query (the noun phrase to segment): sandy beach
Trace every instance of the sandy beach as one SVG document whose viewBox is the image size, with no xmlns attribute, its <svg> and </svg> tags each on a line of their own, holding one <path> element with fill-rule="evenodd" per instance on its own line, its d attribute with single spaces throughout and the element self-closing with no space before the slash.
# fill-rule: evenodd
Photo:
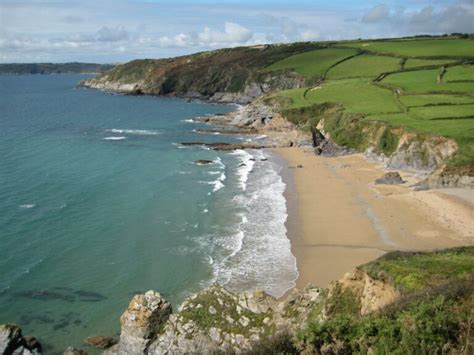
<svg viewBox="0 0 474 355">
<path fill-rule="evenodd" d="M 406 182 L 402 185 L 376 185 L 374 181 L 388 171 L 381 164 L 369 161 L 361 154 L 356 154 L 332 158 L 315 156 L 309 148 L 279 148 L 273 150 L 287 162 L 287 168 L 291 173 L 291 188 L 296 191 L 296 197 L 288 199 L 289 215 L 287 224 L 294 254 L 297 259 L 299 274 L 297 288 L 304 287 L 308 282 L 323 287 L 338 279 L 357 265 L 370 261 L 391 250 L 426 250 L 474 244 L 474 191 L 453 189 L 447 190 L 414 191 L 409 186 L 420 180 L 414 174 L 399 172 Z"/>
</svg>

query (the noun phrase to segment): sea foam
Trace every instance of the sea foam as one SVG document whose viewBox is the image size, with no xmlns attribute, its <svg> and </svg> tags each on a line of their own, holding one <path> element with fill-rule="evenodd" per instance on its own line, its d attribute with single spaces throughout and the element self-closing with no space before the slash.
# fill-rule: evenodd
<svg viewBox="0 0 474 355">
<path fill-rule="evenodd" d="M 134 129 L 118 129 L 114 128 L 112 129 L 107 129 L 106 132 L 108 132 L 120 134 L 139 135 L 157 135 L 161 133 L 155 130 L 144 130 Z"/>
<path fill-rule="evenodd" d="M 295 286 L 295 281 L 298 275 L 296 264 L 296 259 L 291 252 L 291 245 L 288 238 L 285 224 L 287 217 L 286 201 L 283 194 L 286 186 L 279 174 L 281 167 L 272 161 L 261 161 L 268 158 L 263 151 L 248 152 L 240 151 L 235 154 L 240 162 L 245 161 L 247 165 L 245 171 L 242 165 L 237 172 L 236 176 L 241 186 L 241 192 L 236 194 L 232 201 L 239 211 L 240 220 L 234 226 L 234 233 L 218 240 L 227 250 L 227 255 L 219 260 L 214 256 L 214 267 L 216 281 L 235 291 L 258 288 L 263 290 L 276 297 L 283 295 L 287 290 Z"/>
</svg>

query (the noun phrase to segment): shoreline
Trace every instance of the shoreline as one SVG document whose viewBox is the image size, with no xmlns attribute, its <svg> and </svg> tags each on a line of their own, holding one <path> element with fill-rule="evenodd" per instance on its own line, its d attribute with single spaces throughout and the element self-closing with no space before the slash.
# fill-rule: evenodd
<svg viewBox="0 0 474 355">
<path fill-rule="evenodd" d="M 285 196 L 287 200 L 287 235 L 291 243 L 292 253 L 296 257 L 298 272 L 296 288 L 301 289 L 310 283 L 320 287 L 325 287 L 359 265 L 369 262 L 390 251 L 398 250 L 407 251 L 417 250 L 422 251 L 474 244 L 474 222 L 468 218 L 474 213 L 474 191 L 466 189 L 446 192 L 435 190 L 414 192 L 409 186 L 419 181 L 419 177 L 411 173 L 399 171 L 406 183 L 402 185 L 375 185 L 374 180 L 388 171 L 378 163 L 369 160 L 361 154 L 354 154 L 337 157 L 322 157 L 314 155 L 309 148 L 274 148 L 269 150 L 285 162 L 281 174 L 286 185 Z M 303 168 L 294 168 L 301 164 Z"/>
</svg>

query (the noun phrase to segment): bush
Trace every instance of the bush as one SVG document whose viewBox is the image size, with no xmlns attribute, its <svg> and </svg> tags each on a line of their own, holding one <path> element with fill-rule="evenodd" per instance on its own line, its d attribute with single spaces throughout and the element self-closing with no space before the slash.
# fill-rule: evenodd
<svg viewBox="0 0 474 355">
<path fill-rule="evenodd" d="M 383 152 L 386 156 L 390 156 L 397 148 L 399 140 L 398 136 L 393 133 L 392 132 L 389 128 L 386 128 L 383 132 L 379 139 L 377 147 L 379 151 Z"/>
</svg>

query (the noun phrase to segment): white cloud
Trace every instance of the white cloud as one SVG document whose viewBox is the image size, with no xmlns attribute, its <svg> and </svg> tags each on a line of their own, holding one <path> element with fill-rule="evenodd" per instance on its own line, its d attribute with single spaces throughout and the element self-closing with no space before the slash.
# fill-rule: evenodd
<svg viewBox="0 0 474 355">
<path fill-rule="evenodd" d="M 373 0 L 364 3 L 350 2 L 344 7 L 319 0 L 309 2 L 296 0 L 290 5 L 280 2 L 270 5 L 264 5 L 258 2 L 237 4 L 219 3 L 211 6 L 198 2 L 188 2 L 185 7 L 182 1 L 162 2 L 119 0 L 81 0 L 35 1 L 31 0 L 13 1 L 0 1 L 0 61 L 86 61 L 109 62 L 123 61 L 138 58 L 153 58 L 168 57 L 221 47 L 298 41 L 405 36 L 422 33 L 432 34 L 458 32 L 474 32 L 474 5 L 472 0 L 418 0 L 411 2 L 381 0 L 380 4 L 369 8 L 378 2 Z"/>
<path fill-rule="evenodd" d="M 252 38 L 252 32 L 248 29 L 236 23 L 230 22 L 226 22 L 224 28 L 224 32 L 216 30 L 212 30 L 208 27 L 205 27 L 203 31 L 198 34 L 197 39 L 201 45 L 207 45 L 214 46 L 222 44 L 242 44 L 246 42 Z"/>
<path fill-rule="evenodd" d="M 386 19 L 389 15 L 389 10 L 388 6 L 384 4 L 381 4 L 374 7 L 366 14 L 364 16 L 362 19 L 363 22 L 370 23 L 374 23 L 382 21 Z"/>
</svg>

